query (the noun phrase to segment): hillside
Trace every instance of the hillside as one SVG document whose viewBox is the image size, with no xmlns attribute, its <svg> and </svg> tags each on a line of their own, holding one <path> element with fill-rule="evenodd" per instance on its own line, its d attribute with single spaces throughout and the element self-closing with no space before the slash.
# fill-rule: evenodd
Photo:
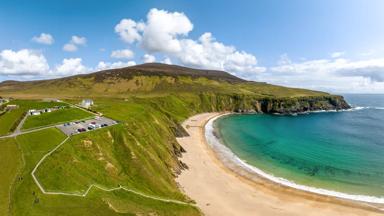
<svg viewBox="0 0 384 216">
<path fill-rule="evenodd" d="M 291 113 L 323 109 L 343 109 L 349 107 L 342 97 L 322 92 L 283 87 L 263 83 L 244 81 L 225 72 L 190 69 L 183 67 L 158 64 L 146 64 L 137 66 L 57 79 L 25 82 L 8 81 L 0 84 L 0 96 L 20 98 L 11 102 L 20 104 L 20 111 L 36 108 L 42 106 L 41 98 L 57 98 L 71 104 L 78 104 L 82 98 L 92 98 L 96 104 L 91 109 L 119 122 L 118 125 L 90 132 L 70 136 L 57 151 L 45 159 L 35 173 L 46 189 L 55 192 L 83 192 L 93 183 L 105 188 L 123 187 L 136 192 L 118 190 L 111 192 L 93 188 L 86 197 L 77 197 L 43 194 L 31 177 L 31 172 L 43 155 L 57 146 L 64 140 L 63 134 L 55 127 L 4 139 L 0 138 L 0 146 L 15 142 L 19 148 L 9 148 L 8 152 L 0 151 L 0 159 L 9 153 L 15 158 L 7 164 L 0 164 L 0 169 L 7 170 L 11 167 L 18 167 L 8 172 L 14 180 L 0 176 L 6 184 L 0 185 L 0 200 L 9 200 L 7 205 L 0 206 L 0 213 L 5 212 L 11 215 L 200 215 L 199 211 L 190 199 L 184 195 L 177 185 L 174 179 L 182 170 L 188 168 L 182 161 L 181 154 L 184 150 L 176 140 L 176 136 L 186 136 L 185 132 L 180 125 L 188 117 L 201 112 L 226 111 L 276 113 Z M 4 123 L 4 117 L 11 118 L 12 122 L 18 122 L 23 115 L 21 111 L 18 115 L 0 115 L 0 125 Z M 173 203 L 161 201 L 166 199 L 177 200 Z"/>
<path fill-rule="evenodd" d="M 222 71 L 200 70 L 178 66 L 154 63 L 140 65 L 124 68 L 101 71 L 93 73 L 50 80 L 31 81 L 27 82 L 7 81 L 0 83 L 0 93 L 4 96 L 24 97 L 33 98 L 50 97 L 54 96 L 59 97 L 71 98 L 78 96 L 113 97 L 125 97 L 128 95 L 148 95 L 148 93 L 160 94 L 177 93 L 185 92 L 189 93 L 196 92 L 206 92 L 227 93 L 246 94 L 264 97 L 270 96 L 279 97 L 308 96 L 329 95 L 322 92 L 310 91 L 302 89 L 295 89 L 271 85 L 264 83 L 246 81 Z"/>
</svg>

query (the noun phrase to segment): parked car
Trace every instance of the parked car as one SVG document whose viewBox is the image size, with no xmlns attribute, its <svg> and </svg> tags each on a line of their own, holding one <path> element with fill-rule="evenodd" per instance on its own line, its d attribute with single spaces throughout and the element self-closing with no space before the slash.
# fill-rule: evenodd
<svg viewBox="0 0 384 216">
<path fill-rule="evenodd" d="M 90 126 L 89 125 L 88 130 L 93 130 L 94 128 Z"/>
<path fill-rule="evenodd" d="M 82 132 L 82 129 L 81 128 L 76 130 L 79 132 Z"/>
</svg>

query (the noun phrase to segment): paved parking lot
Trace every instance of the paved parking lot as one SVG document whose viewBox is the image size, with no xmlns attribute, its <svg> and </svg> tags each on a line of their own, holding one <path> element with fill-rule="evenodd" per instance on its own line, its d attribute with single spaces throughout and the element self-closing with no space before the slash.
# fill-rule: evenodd
<svg viewBox="0 0 384 216">
<path fill-rule="evenodd" d="M 80 133 L 83 133 L 92 130 L 96 130 L 103 127 L 117 124 L 117 122 L 111 119 L 104 117 L 96 117 L 91 119 L 82 121 L 78 121 L 70 122 L 57 126 L 58 130 L 59 129 L 68 136 Z M 83 131 L 84 132 L 79 132 L 78 129 L 82 129 Z"/>
</svg>

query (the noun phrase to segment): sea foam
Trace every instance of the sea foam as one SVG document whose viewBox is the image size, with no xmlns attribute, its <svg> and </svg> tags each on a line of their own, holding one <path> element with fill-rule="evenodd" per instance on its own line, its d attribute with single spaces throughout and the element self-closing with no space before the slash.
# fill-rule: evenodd
<svg viewBox="0 0 384 216">
<path fill-rule="evenodd" d="M 298 184 L 292 181 L 269 174 L 247 163 L 234 154 L 230 149 L 220 142 L 218 138 L 215 136 L 214 131 L 213 122 L 218 118 L 224 115 L 220 115 L 209 120 L 205 126 L 205 135 L 207 142 L 218 154 L 231 162 L 236 164 L 247 171 L 258 175 L 264 178 L 279 184 L 297 189 L 322 195 L 330 196 L 345 199 L 363 202 L 380 204 L 384 204 L 384 197 L 377 197 L 364 195 L 350 194 L 319 188 L 303 185 Z"/>
</svg>

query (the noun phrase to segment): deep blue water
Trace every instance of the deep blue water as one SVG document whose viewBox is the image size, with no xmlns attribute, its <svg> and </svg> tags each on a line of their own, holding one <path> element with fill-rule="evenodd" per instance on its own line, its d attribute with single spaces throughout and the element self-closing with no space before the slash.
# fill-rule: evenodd
<svg viewBox="0 0 384 216">
<path fill-rule="evenodd" d="M 299 184 L 352 194 L 359 194 L 380 197 L 384 197 L 384 95 L 345 95 L 346 100 L 355 107 L 354 111 L 314 113 L 296 116 L 252 115 L 232 115 L 218 119 L 215 124 L 226 146 L 230 148 L 233 152 L 248 163 L 274 176 L 284 178 Z"/>
</svg>

